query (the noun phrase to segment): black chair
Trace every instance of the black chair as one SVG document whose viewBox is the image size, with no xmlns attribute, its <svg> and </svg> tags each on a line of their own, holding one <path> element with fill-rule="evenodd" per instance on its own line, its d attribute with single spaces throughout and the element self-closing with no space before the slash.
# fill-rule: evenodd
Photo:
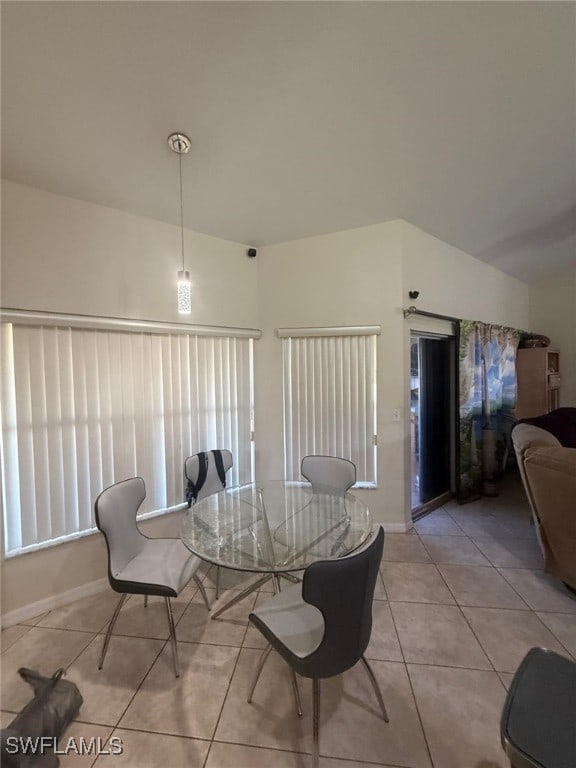
<svg viewBox="0 0 576 768">
<path fill-rule="evenodd" d="M 186 458 L 184 466 L 184 473 L 187 483 L 186 495 L 189 507 L 197 501 L 222 490 L 226 485 L 226 473 L 233 465 L 232 453 L 226 449 L 218 449 L 195 454 Z M 215 598 L 219 599 L 220 585 L 220 568 L 216 567 L 216 591 Z"/>
<path fill-rule="evenodd" d="M 364 656 L 371 635 L 373 596 L 383 549 L 384 531 L 379 525 L 371 533 L 366 543 L 356 551 L 342 558 L 314 563 L 305 570 L 303 582 L 279 593 L 251 613 L 249 619 L 270 643 L 261 655 L 248 698 L 250 703 L 265 662 L 273 648 L 287 661 L 292 671 L 292 679 L 299 715 L 302 714 L 295 673 L 313 679 L 313 766 L 317 768 L 319 760 L 320 679 L 343 673 L 361 660 L 370 680 L 380 707 L 383 719 L 388 723 L 388 717 L 379 687 L 372 670 Z"/>
<path fill-rule="evenodd" d="M 532 648 L 518 667 L 509 689 L 501 717 L 501 742 L 513 768 L 576 768 L 576 663 L 554 652 L 540 648 Z"/>
<path fill-rule="evenodd" d="M 136 517 L 137 512 L 146 496 L 143 478 L 135 477 L 114 484 L 103 491 L 95 501 L 95 523 L 105 537 L 108 554 L 108 574 L 110 587 L 122 595 L 107 629 L 98 669 L 102 668 L 114 626 L 127 595 L 132 594 L 144 595 L 146 602 L 149 595 L 164 597 L 170 631 L 175 677 L 179 676 L 175 629 L 170 598 L 177 597 L 191 579 L 195 580 L 209 611 L 210 607 L 204 586 L 196 574 L 202 561 L 186 549 L 180 539 L 160 538 L 148 538 L 139 531 Z"/>
</svg>

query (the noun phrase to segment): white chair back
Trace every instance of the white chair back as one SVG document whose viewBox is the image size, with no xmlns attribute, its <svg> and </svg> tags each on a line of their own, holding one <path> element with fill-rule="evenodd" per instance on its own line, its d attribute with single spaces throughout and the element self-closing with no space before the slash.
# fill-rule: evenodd
<svg viewBox="0 0 576 768">
<path fill-rule="evenodd" d="M 312 485 L 314 491 L 326 488 L 335 489 L 343 493 L 353 486 L 356 481 L 356 467 L 352 462 L 342 458 L 318 455 L 310 455 L 302 458 L 301 473 Z"/>
<path fill-rule="evenodd" d="M 109 562 L 109 570 L 112 575 L 119 573 L 128 563 L 143 550 L 145 542 L 145 538 L 138 529 L 136 518 L 137 511 L 146 497 L 146 493 L 144 481 L 141 477 L 134 477 L 117 483 L 105 489 L 97 498 L 95 504 L 95 515 L 97 527 L 104 534 L 108 548 Z"/>
</svg>

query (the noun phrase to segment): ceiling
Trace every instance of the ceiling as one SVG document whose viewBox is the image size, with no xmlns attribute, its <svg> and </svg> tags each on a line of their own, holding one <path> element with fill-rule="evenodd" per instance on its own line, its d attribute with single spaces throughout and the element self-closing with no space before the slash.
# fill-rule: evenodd
<svg viewBox="0 0 576 768">
<path fill-rule="evenodd" d="M 256 246 L 403 218 L 443 240 L 522 279 L 576 261 L 576 3 L 568 2 L 55 2 L 2 2 L 2 176 L 14 181 L 172 223 L 179 223 L 177 156 L 168 150 L 166 136 L 177 129 L 190 135 L 193 150 L 183 160 L 185 226 L 201 232 Z"/>
</svg>

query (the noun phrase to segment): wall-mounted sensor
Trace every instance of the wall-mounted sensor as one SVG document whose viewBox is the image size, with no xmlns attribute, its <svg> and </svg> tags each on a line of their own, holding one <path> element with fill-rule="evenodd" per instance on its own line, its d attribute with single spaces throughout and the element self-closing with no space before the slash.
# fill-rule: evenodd
<svg viewBox="0 0 576 768">
<path fill-rule="evenodd" d="M 246 255 L 251 258 L 252 258 L 256 257 L 257 253 L 257 250 L 254 248 L 248 248 L 246 252 Z"/>
<path fill-rule="evenodd" d="M 409 290 L 409 298 L 412 299 L 417 299 L 419 295 L 419 291 L 415 290 L 411 290 L 410 292 Z"/>
</svg>

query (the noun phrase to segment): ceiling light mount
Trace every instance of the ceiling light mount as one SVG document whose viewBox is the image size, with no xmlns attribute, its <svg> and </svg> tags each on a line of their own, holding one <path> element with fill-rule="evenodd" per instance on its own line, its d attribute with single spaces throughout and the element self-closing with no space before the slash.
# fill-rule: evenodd
<svg viewBox="0 0 576 768">
<path fill-rule="evenodd" d="M 180 155 L 182 154 L 186 154 L 190 151 L 191 147 L 191 142 L 189 138 L 184 134 L 179 132 L 171 134 L 168 138 L 168 144 L 171 150 Z"/>
</svg>

